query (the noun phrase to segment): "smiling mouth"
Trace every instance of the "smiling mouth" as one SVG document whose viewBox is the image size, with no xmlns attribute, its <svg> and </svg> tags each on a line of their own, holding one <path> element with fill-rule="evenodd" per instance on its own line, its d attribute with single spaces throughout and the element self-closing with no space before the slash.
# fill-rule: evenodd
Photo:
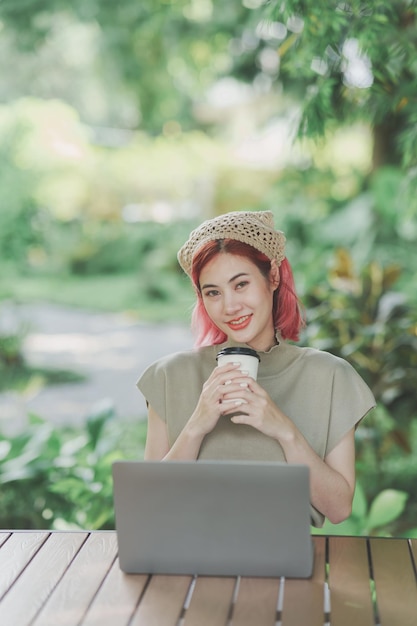
<svg viewBox="0 0 417 626">
<path fill-rule="evenodd" d="M 250 322 L 251 318 L 251 315 L 246 315 L 234 320 L 227 322 L 227 324 L 231 329 L 238 330 L 245 328 Z"/>
</svg>

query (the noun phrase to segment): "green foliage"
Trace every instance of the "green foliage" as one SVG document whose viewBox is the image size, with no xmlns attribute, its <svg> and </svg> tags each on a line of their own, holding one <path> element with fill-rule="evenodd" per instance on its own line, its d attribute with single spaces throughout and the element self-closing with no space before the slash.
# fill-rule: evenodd
<svg viewBox="0 0 417 626">
<path fill-rule="evenodd" d="M 16 332 L 0 333 L 0 371 L 8 367 L 13 367 L 13 365 L 20 365 L 23 361 L 22 348 L 22 344 L 24 336 L 24 331 L 23 330 Z"/>
<path fill-rule="evenodd" d="M 417 163 L 417 129 L 415 122 L 417 103 L 415 96 L 417 85 L 417 3 L 406 0 L 381 0 L 372 3 L 356 0 L 352 2 L 326 5 L 309 0 L 291 0 L 284 3 L 272 0 L 267 9 L 272 19 L 285 23 L 295 15 L 302 20 L 298 29 L 283 42 L 279 48 L 281 59 L 281 80 L 301 85 L 307 97 L 303 111 L 302 129 L 309 134 L 322 134 L 329 124 L 350 122 L 357 117 L 368 120 L 382 136 L 377 148 L 392 149 L 382 155 L 382 162 L 401 162 L 407 167 Z M 380 163 L 381 155 L 376 155 Z"/>
<path fill-rule="evenodd" d="M 417 391 L 412 381 L 412 373 L 417 365 L 417 318 L 414 307 L 406 302 L 405 296 L 393 290 L 401 271 L 396 267 L 382 267 L 375 261 L 364 267 L 360 273 L 355 273 L 352 260 L 347 251 L 340 249 L 335 267 L 331 271 L 329 284 L 316 286 L 306 299 L 309 322 L 306 331 L 306 340 L 326 350 L 332 351 L 349 360 L 367 381 L 376 395 L 396 416 L 399 423 L 408 417 L 410 406 L 417 405 Z M 404 406 L 397 401 L 401 396 Z"/>
<path fill-rule="evenodd" d="M 417 264 L 417 207 L 405 204 L 403 192 L 404 179 L 399 168 L 388 167 L 380 169 L 368 184 L 365 191 L 359 192 L 364 182 L 364 174 L 356 170 L 338 171 L 334 162 L 332 168 L 325 161 L 322 168 L 312 168 L 302 171 L 288 168 L 283 176 L 270 187 L 261 205 L 255 208 L 272 208 L 275 216 L 275 221 L 287 235 L 287 253 L 294 270 L 298 290 L 301 296 L 314 297 L 316 290 L 325 289 L 330 276 L 333 282 L 344 283 L 346 290 L 355 292 L 359 287 L 355 275 L 368 265 L 371 273 L 372 262 L 376 262 L 375 275 L 367 279 L 378 289 L 377 265 L 386 268 L 385 281 L 390 274 L 394 292 L 402 292 L 412 303 L 416 301 L 416 275 L 412 268 Z M 350 277 L 337 276 L 337 266 L 346 262 L 350 267 Z M 358 298 L 346 296 L 345 306 L 361 306 Z M 334 260 L 336 250 L 346 250 L 347 259 Z"/>
<path fill-rule="evenodd" d="M 360 482 L 357 482 L 353 501 L 351 516 L 342 523 L 335 525 L 326 520 L 322 528 L 312 530 L 313 534 L 367 536 L 371 535 L 382 536 L 391 536 L 392 529 L 396 527 L 393 525 L 401 516 L 405 510 L 408 497 L 408 494 L 399 490 L 387 489 L 382 490 L 375 498 L 368 507 L 366 496 Z M 417 536 L 417 529 L 408 529 L 404 536 L 413 537 Z"/>
<path fill-rule="evenodd" d="M 56 91 L 80 110 L 95 124 L 102 111 L 106 110 L 106 120 L 99 120 L 104 126 L 125 127 L 126 121 L 131 128 L 141 122 L 147 131 L 160 133 L 167 120 L 176 120 L 186 129 L 196 126 L 192 111 L 195 102 L 202 98 L 206 88 L 233 68 L 234 59 L 230 51 L 231 40 L 244 35 L 254 14 L 239 0 L 231 0 L 227 3 L 206 1 L 202 2 L 153 0 L 127 1 L 121 3 L 78 0 L 68 3 L 62 0 L 47 0 L 43 2 L 26 2 L 23 7 L 7 0 L 0 2 L 0 17 L 7 32 L 14 36 L 12 46 L 28 55 L 48 55 L 48 46 L 55 37 L 61 42 L 62 33 L 81 25 L 86 29 L 94 43 L 91 63 L 95 89 L 94 98 L 99 94 L 103 98 L 98 112 L 75 89 L 73 94 L 57 78 L 55 72 L 46 70 Z M 253 62 L 254 52 L 249 49 L 246 54 L 251 60 L 238 59 L 236 72 L 254 74 Z M 62 56 L 60 60 L 68 76 L 78 81 L 77 72 Z M 92 86 L 85 79 L 84 90 L 88 92 Z M 35 82 L 35 92 L 42 91 L 42 86 Z M 78 71 L 81 65 L 76 57 L 74 64 Z M 133 99 L 132 111 L 126 112 Z M 120 101 L 120 91 L 125 97 Z"/>
<path fill-rule="evenodd" d="M 0 393 L 14 390 L 23 393 L 30 391 L 38 390 L 44 387 L 68 383 L 77 383 L 85 381 L 85 376 L 77 372 L 71 370 L 32 366 L 26 363 L 23 358 L 18 361 L 5 365 L 0 362 Z"/>
<path fill-rule="evenodd" d="M 210 183 L 212 171 L 222 167 L 221 147 L 199 134 L 184 135 L 176 141 L 168 139 L 153 140 L 140 134 L 131 134 L 128 144 L 111 150 L 100 147 L 87 140 L 85 130 L 74 111 L 62 103 L 23 99 L 12 105 L 0 107 L 0 187 L 2 191 L 0 217 L 0 259 L 4 269 L 16 268 L 20 274 L 41 271 L 45 274 L 67 271 L 82 275 L 134 272 L 142 266 L 143 257 L 151 255 L 157 247 L 164 258 L 169 253 L 174 259 L 173 248 L 180 235 L 180 226 L 153 223 L 152 218 L 158 203 L 168 207 L 170 214 L 189 215 L 188 205 L 204 205 L 204 194 L 196 187 L 195 180 L 202 180 L 204 190 Z M 167 228 L 177 231 L 167 238 Z"/>
<path fill-rule="evenodd" d="M 28 247 L 38 243 L 40 238 L 36 225 L 37 208 L 33 196 L 33 190 L 37 176 L 33 172 L 21 167 L 19 160 L 22 148 L 21 141 L 22 136 L 25 132 L 24 121 L 15 119 L 9 110 L 0 110 L 0 184 L 1 194 L 0 217 L 0 242 L 1 258 L 6 259 L 12 259 L 16 262 L 24 261 Z"/>
<path fill-rule="evenodd" d="M 413 460 L 417 450 L 416 428 L 417 420 L 417 389 L 415 383 L 415 374 L 417 367 L 417 319 L 416 308 L 400 292 L 393 290 L 400 274 L 398 267 L 384 267 L 375 262 L 370 263 L 357 273 L 354 269 L 352 259 L 346 250 L 340 250 L 337 263 L 331 272 L 328 286 L 323 284 L 313 289 L 305 299 L 308 309 L 308 323 L 303 342 L 318 348 L 324 349 L 348 360 L 362 376 L 372 389 L 378 404 L 357 431 L 357 473 L 369 502 L 385 489 L 390 489 L 372 510 L 371 522 L 367 521 L 373 527 L 375 514 L 382 518 L 379 505 L 384 503 L 397 491 L 405 492 L 409 499 L 403 516 L 394 527 L 397 531 L 412 526 L 417 504 L 415 500 L 415 482 L 417 478 L 417 467 Z M 401 512 L 405 510 L 405 498 Z"/>
<path fill-rule="evenodd" d="M 75 528 L 103 529 L 114 528 L 111 469 L 114 460 L 125 458 L 142 458 L 146 423 L 114 422 L 112 408 L 102 407 L 89 417 L 85 428 L 57 427 L 34 416 L 29 416 L 27 427 L 22 432 L 0 435 L 0 527 L 5 528 L 52 528 L 56 529 Z"/>
<path fill-rule="evenodd" d="M 81 222 L 73 224 L 73 228 L 78 230 L 77 242 L 74 247 L 69 253 L 68 268 L 73 275 L 96 275 L 129 273 L 133 271 L 144 270 L 153 274 L 166 270 L 176 270 L 176 252 L 189 232 L 190 228 L 190 221 L 184 220 L 183 222 L 164 224 L 149 221 L 129 224 L 121 222 L 112 223 L 102 222 L 91 223 L 87 226 Z"/>
<path fill-rule="evenodd" d="M 361 119 L 371 125 L 375 133 L 374 167 L 389 163 L 400 164 L 411 172 L 417 161 L 417 100 L 417 3 L 413 0 L 389 0 L 318 3 L 314 0 L 276 0 L 253 2 L 208 0 L 200 1 L 179 0 L 175 2 L 126 0 L 123 4 L 89 0 L 29 2 L 23 7 L 9 0 L 0 2 L 0 16 L 9 44 L 8 55 L 19 54 L 20 65 L 31 62 L 35 53 L 41 59 L 59 51 L 63 35 L 66 41 L 84 41 L 84 66 L 77 57 L 60 58 L 61 70 L 69 79 L 61 81 L 57 77 L 55 56 L 43 67 L 48 91 L 31 75 L 29 92 L 50 96 L 50 92 L 72 104 L 89 123 L 110 127 L 140 127 L 157 134 L 205 126 L 214 123 L 202 115 L 198 105 L 205 102 L 208 89 L 221 77 L 231 76 L 253 85 L 256 94 L 268 85 L 294 97 L 301 107 L 302 117 L 300 130 L 314 136 L 338 125 Z M 23 75 L 21 91 L 28 92 L 28 78 Z M 16 94 L 16 75 L 9 89 Z M 263 63 L 264 58 L 274 59 L 274 64 Z M 98 95 L 100 106 L 92 105 Z M 95 98 L 84 97 L 92 90 Z M 67 89 L 75 82 L 80 88 Z M 84 83 L 78 78 L 84 71 Z"/>
<path fill-rule="evenodd" d="M 187 204 L 202 208 L 211 197 L 214 213 L 243 209 L 274 208 L 277 220 L 288 236 L 290 258 L 298 258 L 306 290 L 313 283 L 326 277 L 326 254 L 331 254 L 335 246 L 349 246 L 358 263 L 364 263 L 374 254 L 384 264 L 389 256 L 402 266 L 416 256 L 417 222 L 417 196 L 412 195 L 412 177 L 405 177 L 399 168 L 390 167 L 380 168 L 369 181 L 365 173 L 330 157 L 336 149 L 316 151 L 317 160 L 322 165 L 304 169 L 288 168 L 284 174 L 254 171 L 231 165 L 232 159 L 218 144 L 194 133 L 176 140 L 160 138 L 154 141 L 141 135 L 134 136 L 128 146 L 114 150 L 105 150 L 89 144 L 74 112 L 63 104 L 26 100 L 3 109 L 5 137 L 12 126 L 16 128 L 7 158 L 13 165 L 16 175 L 31 173 L 31 182 L 22 185 L 16 177 L 5 186 L 5 197 L 13 197 L 13 202 L 3 208 L 0 219 L 5 221 L 4 244 L 0 248 L 0 260 L 30 276 L 49 275 L 65 272 L 82 276 L 139 272 L 138 289 L 148 289 L 141 280 L 144 276 L 154 289 L 158 270 L 171 267 L 175 276 L 175 254 L 190 225 L 187 219 L 157 225 L 146 219 L 161 199 L 175 213 L 188 215 Z M 27 201 L 15 193 L 16 186 L 24 189 Z M 24 210 L 28 203 L 34 208 L 29 220 Z M 361 138 L 357 133 L 348 148 L 354 147 Z M 202 181 L 202 192 L 197 192 L 196 181 Z"/>
<path fill-rule="evenodd" d="M 29 329 L 24 325 L 20 325 L 15 329 L 3 330 L 0 323 L 0 392 L 8 391 L 13 389 L 22 392 L 30 388 L 38 388 L 45 385 L 51 385 L 68 382 L 81 382 L 85 377 L 77 373 L 66 370 L 32 366 L 27 363 L 24 357 L 23 348 L 23 342 Z"/>
</svg>

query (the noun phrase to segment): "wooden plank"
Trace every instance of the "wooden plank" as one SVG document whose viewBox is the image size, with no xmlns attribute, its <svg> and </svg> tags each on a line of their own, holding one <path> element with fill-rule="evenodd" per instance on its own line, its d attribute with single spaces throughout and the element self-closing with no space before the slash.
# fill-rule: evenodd
<svg viewBox="0 0 417 626">
<path fill-rule="evenodd" d="M 153 575 L 141 601 L 137 611 L 131 623 L 131 626 L 176 626 L 183 611 L 184 604 L 193 579 L 191 576 L 183 576 Z"/>
<path fill-rule="evenodd" d="M 34 622 L 34 626 L 73 626 L 82 622 L 83 617 L 114 561 L 117 553 L 117 542 L 115 533 L 98 531 L 89 534 L 81 549 L 59 582 L 54 592 L 39 614 Z"/>
<path fill-rule="evenodd" d="M 372 538 L 370 541 L 371 553 L 378 611 L 381 626 L 415 626 L 417 621 L 417 589 L 416 580 L 407 539 Z"/>
<path fill-rule="evenodd" d="M 28 624 L 35 616 L 55 587 L 59 579 L 73 558 L 85 538 L 86 534 L 82 533 L 69 534 L 65 533 L 39 533 L 30 538 L 31 542 L 27 541 L 24 550 L 26 558 L 40 542 L 42 546 L 25 568 L 13 586 L 4 598 L 0 605 L 0 624 Z M 15 540 L 21 543 L 24 536 L 16 532 L 9 541 Z"/>
<path fill-rule="evenodd" d="M 280 579 L 274 578 L 250 578 L 242 577 L 239 581 L 238 591 L 233 613 L 232 622 L 233 626 L 267 626 L 274 626 L 277 620 L 277 613 L 278 597 L 280 585 Z"/>
<path fill-rule="evenodd" d="M 370 583 L 370 575 L 366 539 L 359 537 L 329 537 L 329 574 L 328 578 L 330 594 L 331 624 L 337 626 L 373 626 L 375 622 Z"/>
<path fill-rule="evenodd" d="M 149 578 L 149 575 L 137 575 L 133 574 L 127 575 L 122 572 L 120 568 L 118 559 L 116 559 L 108 575 L 104 581 L 93 601 L 82 623 L 82 626 L 119 626 L 130 623 L 129 621 L 134 613 Z"/>
<path fill-rule="evenodd" d="M 313 539 L 315 548 L 314 567 L 311 579 L 285 579 L 284 586 L 284 594 L 282 612 L 282 626 L 299 626 L 303 625 L 314 626 L 323 626 L 324 622 L 324 595 L 325 573 L 325 562 L 326 542 L 325 537 L 315 536 Z"/>
<path fill-rule="evenodd" d="M 226 577 L 207 577 L 203 576 L 197 578 L 193 594 L 192 595 L 189 608 L 185 611 L 184 618 L 184 626 L 225 626 L 232 609 L 233 599 L 236 582 L 236 578 Z"/>
<path fill-rule="evenodd" d="M 48 537 L 49 533 L 41 532 L 16 532 L 11 535 L 6 542 L 2 544 L 0 551 L 0 600 L 4 596 L 27 565 Z"/>
</svg>

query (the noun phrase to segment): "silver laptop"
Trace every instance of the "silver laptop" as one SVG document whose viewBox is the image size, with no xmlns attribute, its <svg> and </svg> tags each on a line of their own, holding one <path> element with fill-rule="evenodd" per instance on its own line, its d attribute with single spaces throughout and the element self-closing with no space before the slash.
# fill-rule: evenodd
<svg viewBox="0 0 417 626">
<path fill-rule="evenodd" d="M 313 547 L 310 534 L 309 471 L 306 466 L 275 463 L 220 461 L 181 462 L 122 461 L 113 463 L 113 479 L 115 515 L 120 568 L 127 573 L 191 574 L 224 576 L 311 577 L 313 564 Z"/>
</svg>

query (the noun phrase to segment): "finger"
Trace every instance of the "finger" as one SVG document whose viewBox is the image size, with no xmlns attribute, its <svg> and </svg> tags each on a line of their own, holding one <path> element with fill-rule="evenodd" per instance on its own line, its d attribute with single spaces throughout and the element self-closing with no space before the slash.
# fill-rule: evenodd
<svg viewBox="0 0 417 626">
<path fill-rule="evenodd" d="M 239 378 L 231 379 L 226 381 L 222 386 L 222 391 L 225 396 L 231 394 L 238 392 L 242 393 L 244 392 L 249 393 L 249 386 L 248 382 L 243 379 Z"/>
<path fill-rule="evenodd" d="M 222 408 L 223 412 L 227 412 L 234 411 L 238 408 L 245 407 L 249 404 L 243 399 L 241 398 L 232 398 L 234 399 L 230 399 L 222 400 Z"/>
<path fill-rule="evenodd" d="M 238 378 L 233 379 L 227 379 L 223 385 L 222 384 L 223 393 L 230 393 L 235 391 L 242 390 L 249 391 L 249 383 L 244 379 Z"/>
<path fill-rule="evenodd" d="M 245 380 L 241 373 L 238 369 L 238 366 L 233 366 L 231 367 L 227 367 L 227 369 L 222 369 L 222 371 L 214 371 L 210 377 L 207 382 L 210 384 L 210 382 L 214 382 L 216 384 L 220 384 L 224 385 L 225 384 L 235 380 L 240 379 Z M 220 370 L 220 367 L 215 369 Z"/>
<path fill-rule="evenodd" d="M 244 381 L 248 383 L 248 389 L 252 394 L 253 395 L 262 398 L 269 398 L 268 394 L 263 387 L 260 386 L 258 382 L 253 379 L 249 377 Z"/>
<path fill-rule="evenodd" d="M 248 423 L 247 420 L 248 415 L 246 414 L 241 413 L 233 415 L 229 420 L 235 424 L 243 424 Z"/>
<path fill-rule="evenodd" d="M 240 366 L 240 363 L 236 363 L 230 362 L 218 367 L 214 368 L 213 373 L 221 374 L 225 372 L 232 371 L 238 371 Z"/>
<path fill-rule="evenodd" d="M 248 407 L 249 406 L 247 402 L 240 398 L 235 398 L 233 399 L 223 400 L 221 406 L 222 413 L 227 414 L 227 415 L 242 411 L 246 412 Z"/>
</svg>

